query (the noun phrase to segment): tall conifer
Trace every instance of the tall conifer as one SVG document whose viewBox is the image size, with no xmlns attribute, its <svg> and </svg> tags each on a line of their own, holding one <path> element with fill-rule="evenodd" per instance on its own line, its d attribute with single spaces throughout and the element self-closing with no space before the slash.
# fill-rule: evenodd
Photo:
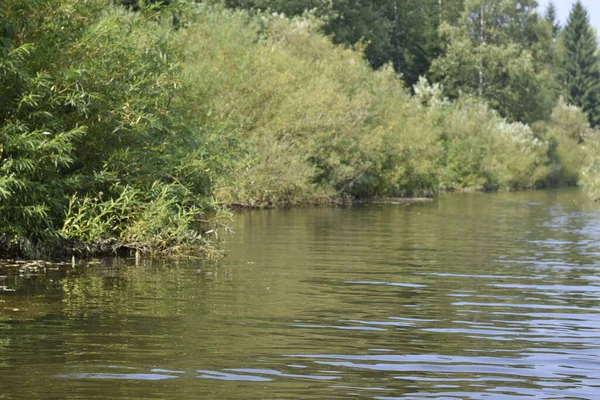
<svg viewBox="0 0 600 400">
<path fill-rule="evenodd" d="M 564 30 L 565 59 L 563 67 L 563 80 L 566 98 L 569 103 L 580 107 L 587 113 L 590 123 L 594 126 L 600 125 L 600 77 L 599 60 L 597 53 L 596 35 L 590 24 L 587 12 L 579 0 L 573 6 Z"/>
<path fill-rule="evenodd" d="M 548 5 L 546 9 L 545 18 L 550 24 L 552 28 L 552 38 L 556 38 L 561 29 L 560 23 L 558 22 L 557 17 L 555 4 L 551 1 Z"/>
</svg>

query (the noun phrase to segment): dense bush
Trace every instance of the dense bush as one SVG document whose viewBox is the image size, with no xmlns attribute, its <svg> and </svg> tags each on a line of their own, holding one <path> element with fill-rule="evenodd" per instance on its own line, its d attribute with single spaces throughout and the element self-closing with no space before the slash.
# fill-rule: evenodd
<svg viewBox="0 0 600 400">
<path fill-rule="evenodd" d="M 586 145 L 586 149 L 588 153 L 588 157 L 586 165 L 583 166 L 579 183 L 592 199 L 596 201 L 600 201 L 600 139 L 596 132 L 596 137 L 588 141 Z"/>
<path fill-rule="evenodd" d="M 553 169 L 551 177 L 554 184 L 560 184 L 575 185 L 579 180 L 581 171 L 586 162 L 586 153 L 583 145 L 587 138 L 594 136 L 593 130 L 591 129 L 586 116 L 579 108 L 567 104 L 561 99 L 553 111 L 550 121 L 547 122 L 547 130 L 546 135 L 551 142 Z"/>
<path fill-rule="evenodd" d="M 552 141 L 552 146 L 554 150 L 551 154 L 554 167 L 551 176 L 555 184 L 579 184 L 594 200 L 600 200 L 600 131 L 590 127 L 586 114 L 579 108 L 568 105 L 561 99 L 552 114 L 551 120 L 547 124 L 547 131 Z"/>
<path fill-rule="evenodd" d="M 438 102 L 432 106 L 428 117 L 436 121 L 439 137 L 444 150 L 438 161 L 441 167 L 439 187 L 445 189 L 508 190 L 532 188 L 540 185 L 548 173 L 547 142 L 536 138 L 529 126 L 518 123 L 509 123 L 480 101 L 470 98 L 464 98 L 454 103 Z"/>
<path fill-rule="evenodd" d="M 0 75 L 2 98 L 0 105 L 0 232 L 4 246 L 33 255 L 54 251 L 68 241 L 73 249 L 103 249 L 108 240 L 116 246 L 158 250 L 165 246 L 155 244 L 154 229 L 144 229 L 139 225 L 150 221 L 142 215 L 166 197 L 150 195 L 158 185 L 179 190 L 164 189 L 183 214 L 209 212 L 211 189 L 202 140 L 175 100 L 180 84 L 178 63 L 170 46 L 171 18 L 154 10 L 136 13 L 112 7 L 105 1 L 30 1 L 8 0 L 3 3 L 0 19 L 2 28 Z M 183 229 L 191 230 L 192 218 L 163 221 L 166 233 L 170 223 L 183 224 Z M 142 194 L 129 202 L 119 201 L 133 192 Z M 119 223 L 112 221 L 115 202 L 119 208 Z M 132 240 L 131 229 L 137 231 Z"/>
<path fill-rule="evenodd" d="M 289 20 L 279 16 L 265 16 L 251 20 L 246 13 L 204 7 L 198 21 L 180 34 L 180 48 L 184 50 L 183 65 L 196 97 L 192 104 L 208 126 L 226 123 L 237 143 L 242 143 L 245 156 L 238 163 L 237 173 L 217 191 L 225 202 L 259 205 L 292 204 L 348 196 L 391 196 L 432 194 L 439 188 L 513 188 L 534 187 L 544 176 L 545 148 L 524 125 L 508 125 L 484 105 L 469 101 L 430 107 L 408 94 L 393 71 L 388 67 L 374 73 L 357 52 L 333 46 L 326 38 L 316 33 L 318 22 L 309 18 Z"/>
</svg>

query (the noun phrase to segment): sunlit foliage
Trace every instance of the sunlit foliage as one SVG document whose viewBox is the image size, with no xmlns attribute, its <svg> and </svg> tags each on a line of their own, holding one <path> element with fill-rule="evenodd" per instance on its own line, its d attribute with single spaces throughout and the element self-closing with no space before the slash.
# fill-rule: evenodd
<svg viewBox="0 0 600 400">
<path fill-rule="evenodd" d="M 0 113 L 0 237 L 4 248 L 34 256 L 69 248 L 102 249 L 109 238 L 117 245 L 156 250 L 164 247 L 142 242 L 155 240 L 153 229 L 148 230 L 145 239 L 138 233 L 135 240 L 115 240 L 129 235 L 130 230 L 144 222 L 143 211 L 163 197 L 149 195 L 158 186 L 163 186 L 184 213 L 194 209 L 210 211 L 211 188 L 208 163 L 202 137 L 196 133 L 176 99 L 180 84 L 179 67 L 169 43 L 173 28 L 170 12 L 150 8 L 136 14 L 102 0 L 76 1 L 29 1 L 7 0 L 2 4 L 0 55 L 0 85 L 2 89 Z M 145 193 L 131 202 L 119 202 L 130 191 Z M 113 225 L 110 209 L 118 202 L 120 221 Z M 190 218 L 175 221 L 191 232 Z M 64 218 L 79 218 L 83 224 L 67 223 Z M 90 234 L 102 230 L 102 235 Z M 197 167 L 190 171 L 189 164 Z"/>
<path fill-rule="evenodd" d="M 0 247 L 4 253 L 37 257 L 54 254 L 88 253 L 127 250 L 161 252 L 204 247 L 224 215 L 223 206 L 271 206 L 332 203 L 373 196 L 430 196 L 441 190 L 485 190 L 530 188 L 547 185 L 581 183 L 594 193 L 598 171 L 592 155 L 597 154 L 596 135 L 579 109 L 560 102 L 549 120 L 530 126 L 515 120 L 531 121 L 544 117 L 554 94 L 542 94 L 540 87 L 548 71 L 539 66 L 541 47 L 525 49 L 522 42 L 495 47 L 481 45 L 456 31 L 444 60 L 459 72 L 478 78 L 482 55 L 487 59 L 485 83 L 490 99 L 467 91 L 448 101 L 444 86 L 421 77 L 413 88 L 407 88 L 391 64 L 374 71 L 362 52 L 333 44 L 320 30 L 326 22 L 310 13 L 291 19 L 279 14 L 230 10 L 210 3 L 164 2 L 118 2 L 106 0 L 5 0 L 0 13 Z"/>
</svg>

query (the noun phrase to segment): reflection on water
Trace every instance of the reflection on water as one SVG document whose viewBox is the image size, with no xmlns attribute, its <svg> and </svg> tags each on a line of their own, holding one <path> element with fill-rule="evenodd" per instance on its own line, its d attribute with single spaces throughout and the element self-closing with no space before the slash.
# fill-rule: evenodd
<svg viewBox="0 0 600 400">
<path fill-rule="evenodd" d="M 248 212 L 237 215 L 233 223 L 235 234 L 227 238 L 227 258 L 218 262 L 145 260 L 139 267 L 129 260 L 106 260 L 93 264 L 45 267 L 35 270 L 0 268 L 0 399 L 42 398 L 47 399 L 205 399 L 321 398 L 434 399 L 597 399 L 600 388 L 600 213 L 575 190 L 521 193 L 444 195 L 431 204 L 395 205 L 361 205 L 350 208 L 327 208 Z"/>
</svg>

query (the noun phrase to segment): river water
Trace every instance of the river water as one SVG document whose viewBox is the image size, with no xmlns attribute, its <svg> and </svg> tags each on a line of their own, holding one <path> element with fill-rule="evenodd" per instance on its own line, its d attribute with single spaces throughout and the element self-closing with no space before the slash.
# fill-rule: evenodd
<svg viewBox="0 0 600 400">
<path fill-rule="evenodd" d="M 228 256 L 220 261 L 187 260 L 171 261 L 109 259 L 70 266 L 24 267 L 0 267 L 0 399 L 348 399 L 600 399 L 600 211 L 575 190 L 516 193 L 443 195 L 430 203 L 406 205 L 379 204 L 357 205 L 350 208 L 321 208 L 244 212 L 236 215 L 231 223 L 235 233 L 225 237 Z"/>
</svg>

